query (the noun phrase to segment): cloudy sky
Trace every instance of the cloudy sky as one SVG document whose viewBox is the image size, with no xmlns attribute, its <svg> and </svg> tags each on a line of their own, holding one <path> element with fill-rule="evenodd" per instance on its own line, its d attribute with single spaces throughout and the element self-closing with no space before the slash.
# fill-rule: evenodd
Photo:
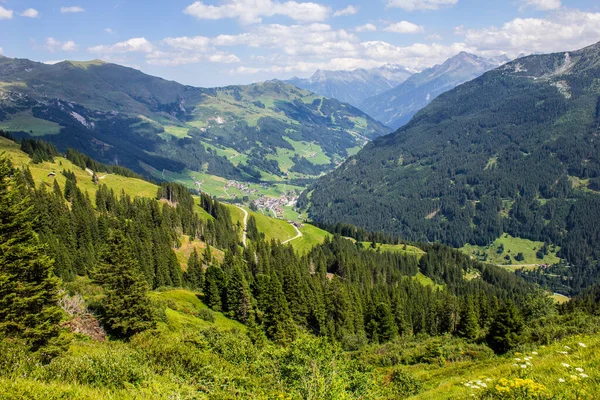
<svg viewBox="0 0 600 400">
<path fill-rule="evenodd" d="M 417 69 L 432 66 L 463 50 L 484 56 L 507 55 L 513 57 L 519 54 L 572 50 L 600 41 L 600 2 L 596 0 L 268 0 L 120 0 L 87 1 L 25 0 L 0 0 L 0 54 L 50 63 L 66 59 L 85 60 L 97 58 L 134 67 L 151 74 L 197 86 L 216 86 L 309 75 L 318 69 L 353 69 L 395 63 Z"/>
</svg>

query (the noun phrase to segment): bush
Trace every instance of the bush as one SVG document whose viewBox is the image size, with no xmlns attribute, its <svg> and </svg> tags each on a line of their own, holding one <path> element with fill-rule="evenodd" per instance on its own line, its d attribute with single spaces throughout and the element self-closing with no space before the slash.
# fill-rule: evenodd
<svg viewBox="0 0 600 400">
<path fill-rule="evenodd" d="M 198 318 L 199 318 L 205 321 L 213 323 L 215 322 L 215 318 L 214 314 L 211 310 L 207 308 L 203 308 L 198 311 Z"/>
<path fill-rule="evenodd" d="M 422 382 L 410 374 L 399 369 L 394 369 L 388 377 L 389 381 L 389 387 L 392 393 L 397 396 L 402 398 L 412 396 L 417 394 L 422 391 Z"/>
<path fill-rule="evenodd" d="M 124 388 L 127 384 L 138 385 L 152 377 L 152 373 L 141 355 L 125 346 L 117 346 L 105 347 L 96 351 L 87 351 L 86 353 L 56 358 L 50 363 L 36 372 L 41 379 L 49 381 L 53 380 L 92 386 L 102 388 Z"/>
</svg>

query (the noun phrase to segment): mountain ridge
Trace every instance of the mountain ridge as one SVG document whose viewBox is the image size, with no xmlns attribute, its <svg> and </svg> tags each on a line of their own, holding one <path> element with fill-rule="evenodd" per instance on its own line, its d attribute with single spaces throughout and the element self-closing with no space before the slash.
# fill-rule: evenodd
<svg viewBox="0 0 600 400">
<path fill-rule="evenodd" d="M 488 59 L 463 51 L 441 63 L 413 75 L 404 82 L 393 88 L 378 95 L 367 98 L 358 106 L 369 115 L 394 129 L 398 128 L 408 122 L 412 116 L 428 104 L 436 97 L 442 93 L 474 78 L 489 70 L 501 65 L 504 59 Z"/>
</svg>

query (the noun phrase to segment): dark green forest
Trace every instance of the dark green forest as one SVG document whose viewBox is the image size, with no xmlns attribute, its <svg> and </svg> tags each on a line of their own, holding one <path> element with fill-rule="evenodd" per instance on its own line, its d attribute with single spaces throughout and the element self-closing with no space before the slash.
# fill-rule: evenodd
<svg viewBox="0 0 600 400">
<path fill-rule="evenodd" d="M 332 173 L 322 178 L 300 198 L 299 204 L 307 208 L 312 219 L 325 224 L 346 223 L 364 228 L 368 231 L 381 231 L 408 241 L 441 242 L 458 248 L 466 244 L 487 245 L 504 233 L 560 246 L 560 256 L 571 266 L 566 286 L 575 293 L 599 279 L 600 199 L 597 182 L 600 177 L 600 94 L 597 83 L 600 78 L 600 44 L 576 52 L 524 57 L 489 72 L 440 96 L 395 133 L 374 141 Z"/>
</svg>

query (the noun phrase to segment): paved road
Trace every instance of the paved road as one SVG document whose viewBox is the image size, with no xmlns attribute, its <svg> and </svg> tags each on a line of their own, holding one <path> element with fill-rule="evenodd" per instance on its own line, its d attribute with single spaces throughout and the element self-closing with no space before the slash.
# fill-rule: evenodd
<svg viewBox="0 0 600 400">
<path fill-rule="evenodd" d="M 246 245 L 247 231 L 246 233 L 247 226 L 248 212 L 243 208 L 239 206 L 235 205 L 238 208 L 243 211 L 244 215 L 243 222 L 243 232 L 242 241 L 244 248 Z"/>
<path fill-rule="evenodd" d="M 285 241 L 281 243 L 284 244 L 285 244 L 291 241 L 301 237 L 303 236 L 302 232 L 298 229 L 299 228 L 292 224 L 291 224 L 295 229 L 297 231 L 297 235 L 294 237 Z"/>
</svg>

